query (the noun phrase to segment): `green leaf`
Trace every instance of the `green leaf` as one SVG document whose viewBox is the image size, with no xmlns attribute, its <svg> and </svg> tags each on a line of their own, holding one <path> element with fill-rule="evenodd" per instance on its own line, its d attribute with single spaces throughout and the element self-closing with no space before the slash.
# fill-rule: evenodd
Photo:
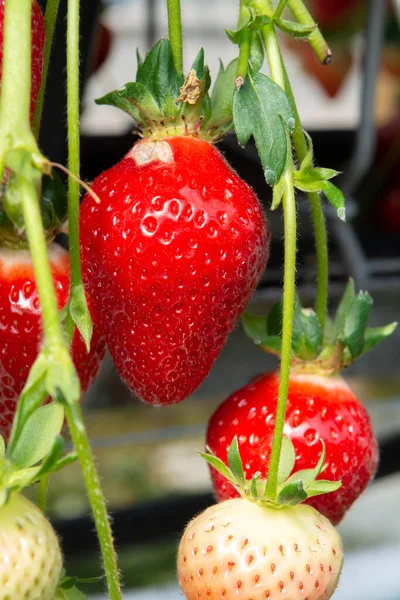
<svg viewBox="0 0 400 600">
<path fill-rule="evenodd" d="M 364 344 L 361 355 L 364 354 L 370 350 L 374 347 L 380 342 L 390 336 L 394 332 L 397 327 L 397 321 L 392 323 L 384 326 L 372 328 L 367 328 L 365 332 L 364 340 Z"/>
<path fill-rule="evenodd" d="M 271 309 L 267 317 L 267 331 L 269 336 L 276 336 L 280 337 L 282 332 L 282 302 L 280 301 L 274 305 Z"/>
<path fill-rule="evenodd" d="M 373 305 L 373 301 L 370 295 L 366 292 L 360 292 L 353 301 L 350 307 L 344 323 L 343 342 L 348 348 L 353 359 L 358 357 L 363 351 L 365 336 L 365 332 L 370 313 Z"/>
<path fill-rule="evenodd" d="M 304 129 L 303 132 L 306 139 L 307 145 L 307 152 L 304 158 L 301 163 L 299 173 L 300 173 L 304 172 L 307 168 L 312 167 L 314 158 L 313 148 L 313 144 L 311 136 Z M 297 173 L 295 173 L 295 178 L 297 175 Z"/>
<path fill-rule="evenodd" d="M 37 409 L 26 422 L 16 443 L 12 451 L 9 455 L 10 460 L 18 467 L 23 468 L 33 466 L 42 460 L 52 449 L 56 438 L 61 431 L 64 420 L 64 410 L 62 405 L 56 402 L 52 403 Z"/>
<path fill-rule="evenodd" d="M 316 30 L 317 25 L 304 25 L 300 23 L 279 18 L 275 18 L 276 26 L 284 32 L 298 38 L 307 38 Z"/>
<path fill-rule="evenodd" d="M 258 471 L 253 474 L 250 487 L 251 494 L 254 499 L 258 499 L 259 497 L 257 483 L 261 476 L 261 472 Z"/>
<path fill-rule="evenodd" d="M 322 447 L 322 451 L 321 456 L 317 464 L 314 468 L 301 470 L 294 473 L 287 479 L 286 483 L 297 483 L 301 481 L 304 488 L 307 490 L 310 485 L 314 482 L 321 472 L 325 464 L 326 456 L 326 451 L 325 444 L 321 438 Z"/>
<path fill-rule="evenodd" d="M 267 322 L 266 317 L 252 314 L 245 311 L 241 316 L 242 324 L 245 332 L 248 337 L 254 341 L 257 345 L 261 344 L 263 340 L 267 337 Z"/>
<path fill-rule="evenodd" d="M 307 494 L 303 488 L 301 480 L 295 483 L 289 483 L 283 487 L 278 495 L 277 500 L 279 504 L 289 505 L 291 506 L 296 505 L 302 502 L 307 499 Z"/>
<path fill-rule="evenodd" d="M 350 278 L 345 289 L 344 293 L 338 308 L 336 314 L 333 327 L 333 341 L 337 340 L 343 337 L 344 331 L 345 321 L 351 306 L 355 297 L 355 289 L 354 280 Z"/>
<path fill-rule="evenodd" d="M 156 101 L 163 114 L 177 114 L 178 108 L 175 102 L 180 93 L 180 88 L 183 84 L 183 77 L 178 74 L 175 68 L 171 46 L 169 40 L 164 38 L 159 41 L 150 51 L 147 55 L 143 63 L 138 66 L 136 81 L 149 91 Z"/>
<path fill-rule="evenodd" d="M 345 199 L 343 194 L 341 190 L 335 185 L 328 181 L 324 181 L 321 189 L 329 201 L 332 206 L 336 209 L 338 217 L 343 221 L 347 220 L 346 219 L 345 204 Z"/>
<path fill-rule="evenodd" d="M 205 453 L 200 451 L 198 451 L 200 455 L 208 463 L 214 468 L 229 481 L 233 483 L 235 482 L 231 472 L 228 468 L 223 461 L 216 457 L 213 453 L 209 452 Z"/>
<path fill-rule="evenodd" d="M 235 83 L 238 59 L 234 59 L 224 70 L 222 63 L 220 65 L 220 69 L 211 94 L 211 103 L 212 115 L 209 122 L 206 125 L 210 127 L 224 123 L 231 123 L 233 116 L 233 105 L 234 93 L 236 89 Z"/>
<path fill-rule="evenodd" d="M 90 346 L 93 329 L 93 325 L 90 313 L 88 307 L 84 287 L 82 283 L 79 285 L 71 287 L 71 294 L 69 306 L 69 311 L 73 321 L 77 327 L 85 343 L 87 352 L 90 353 Z"/>
<path fill-rule="evenodd" d="M 134 82 L 132 83 L 127 83 L 123 89 L 113 91 L 98 99 L 95 102 L 100 105 L 110 105 L 119 108 L 130 115 L 136 122 L 140 123 L 144 121 L 158 121 L 163 116 L 157 103 L 151 93 L 146 87 L 139 83 Z"/>
<path fill-rule="evenodd" d="M 316 480 L 306 489 L 307 496 L 308 498 L 319 495 L 333 492 L 338 490 L 341 486 L 341 481 Z"/>
<path fill-rule="evenodd" d="M 260 345 L 260 348 L 267 352 L 271 353 L 280 357 L 281 353 L 282 341 L 280 336 L 267 336 Z"/>
<path fill-rule="evenodd" d="M 55 600 L 87 600 L 87 596 L 82 593 L 75 585 L 74 587 L 67 589 L 59 589 L 57 592 L 57 596 L 56 596 Z"/>
<path fill-rule="evenodd" d="M 278 472 L 278 478 L 277 480 L 278 486 L 282 485 L 287 479 L 290 475 L 294 467 L 295 463 L 295 450 L 292 442 L 288 436 L 284 436 L 282 440 L 281 454 L 280 456 Z"/>
<path fill-rule="evenodd" d="M 312 360 L 316 355 L 322 341 L 322 333 L 318 317 L 314 311 L 310 309 L 303 309 L 297 300 L 294 307 L 293 327 L 292 348 L 295 354 L 303 360 Z"/>
<path fill-rule="evenodd" d="M 251 15 L 249 19 L 237 30 L 231 30 L 225 29 L 226 34 L 232 43 L 239 45 L 242 43 L 244 31 L 248 29 L 252 31 L 258 31 L 264 27 L 265 25 L 269 23 L 271 19 L 265 15 L 259 15 L 255 16 Z"/>
<path fill-rule="evenodd" d="M 285 182 L 283 177 L 281 177 L 277 183 L 273 187 L 273 197 L 272 201 L 271 208 L 272 211 L 277 209 L 281 203 L 282 199 L 285 189 Z"/>
<path fill-rule="evenodd" d="M 294 116 L 291 104 L 283 90 L 268 77 L 250 69 L 244 84 L 239 91 L 234 92 L 233 111 L 233 117 L 234 125 L 239 144 L 243 146 L 248 142 L 249 138 L 253 135 L 267 182 L 271 185 L 275 185 L 280 178 L 285 167 L 289 150 L 285 125 L 291 130 L 294 125 Z"/>
<path fill-rule="evenodd" d="M 258 31 L 254 31 L 251 36 L 250 51 L 250 55 L 249 60 L 251 67 L 255 71 L 260 71 L 264 63 L 265 57 L 264 48 L 261 33 Z"/>
<path fill-rule="evenodd" d="M 235 436 L 228 450 L 227 458 L 230 470 L 237 481 L 240 485 L 245 485 L 245 478 L 241 459 L 239 451 L 238 442 L 237 436 Z"/>
</svg>

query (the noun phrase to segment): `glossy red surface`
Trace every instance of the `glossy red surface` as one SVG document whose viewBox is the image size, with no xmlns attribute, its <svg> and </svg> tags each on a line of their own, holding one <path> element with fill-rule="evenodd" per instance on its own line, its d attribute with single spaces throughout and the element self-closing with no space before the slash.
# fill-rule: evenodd
<svg viewBox="0 0 400 600">
<path fill-rule="evenodd" d="M 36 101 L 40 88 L 42 75 L 43 57 L 43 52 L 45 41 L 45 30 L 43 14 L 36 0 L 33 0 L 32 7 L 32 53 L 31 58 L 32 62 L 31 71 L 31 118 L 33 117 Z M 4 15 L 6 0 L 0 0 L 0 85 L 1 85 L 3 53 Z"/>
<path fill-rule="evenodd" d="M 166 163 L 157 158 L 140 166 L 129 156 L 96 179 L 92 187 L 102 200 L 99 205 L 87 194 L 81 209 L 81 247 L 84 274 L 95 320 L 104 335 L 117 369 L 126 383 L 142 400 L 154 404 L 168 404 L 183 400 L 203 381 L 256 286 L 268 259 L 269 233 L 258 201 L 253 191 L 229 166 L 215 147 L 204 141 L 189 137 L 176 137 L 161 141 Z M 135 147 L 134 152 L 152 149 L 153 142 L 144 141 Z"/>
<path fill-rule="evenodd" d="M 10 432 L 13 418 L 19 395 L 27 379 L 31 366 L 36 358 L 43 340 L 40 306 L 31 259 L 28 250 L 11 250 L 1 247 L 0 252 L 0 434 L 7 438 Z M 95 329 L 93 336 L 91 353 L 88 355 L 83 341 L 79 333 L 75 332 L 72 347 L 72 355 L 80 378 L 82 389 L 86 390 L 96 375 L 105 350 L 104 342 Z M 59 308 L 64 307 L 69 295 L 69 257 L 67 252 L 53 243 L 49 248 L 49 256 Z"/>
<path fill-rule="evenodd" d="M 284 432 L 293 442 L 296 452 L 295 471 L 316 466 L 321 454 L 321 438 L 326 445 L 326 467 L 319 479 L 342 480 L 342 487 L 336 492 L 315 497 L 307 501 L 335 524 L 339 522 L 346 511 L 366 487 L 375 472 L 378 459 L 377 444 L 367 412 L 348 386 L 341 378 L 327 378 L 316 375 L 293 375 L 290 380 L 288 400 Z M 263 479 L 267 476 L 279 382 L 276 372 L 258 377 L 249 384 L 229 397 L 216 411 L 210 419 L 207 436 L 207 444 L 216 455 L 226 462 L 228 448 L 234 436 L 237 435 L 246 478 L 250 479 L 255 472 L 261 471 Z M 222 500 L 237 496 L 235 489 L 218 473 L 212 468 L 212 477 L 217 499 Z"/>
</svg>

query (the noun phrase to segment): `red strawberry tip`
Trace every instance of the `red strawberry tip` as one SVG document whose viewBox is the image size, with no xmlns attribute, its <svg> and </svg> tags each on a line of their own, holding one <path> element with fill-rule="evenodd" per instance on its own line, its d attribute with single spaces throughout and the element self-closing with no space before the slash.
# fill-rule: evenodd
<svg viewBox="0 0 400 600">
<path fill-rule="evenodd" d="M 272 498 L 267 495 L 266 480 L 262 479 L 259 471 L 255 472 L 250 480 L 246 480 L 239 448 L 237 436 L 235 436 L 230 444 L 227 455 L 228 466 L 213 453 L 210 448 L 206 448 L 207 452 L 198 451 L 202 457 L 215 469 L 232 484 L 243 498 L 254 502 L 258 504 L 272 506 L 278 508 L 282 506 L 293 506 L 301 503 L 312 497 L 337 491 L 341 485 L 341 481 L 317 480 L 318 477 L 325 468 L 326 450 L 323 440 L 321 438 L 322 448 L 321 456 L 315 468 L 305 469 L 292 473 L 295 462 L 295 451 L 292 441 L 287 436 L 283 436 L 278 475 L 278 487 L 276 497 Z"/>
</svg>

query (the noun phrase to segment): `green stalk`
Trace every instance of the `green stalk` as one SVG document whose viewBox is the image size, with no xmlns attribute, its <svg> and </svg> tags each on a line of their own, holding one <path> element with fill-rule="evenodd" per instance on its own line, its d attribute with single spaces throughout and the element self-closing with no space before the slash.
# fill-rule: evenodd
<svg viewBox="0 0 400 600">
<path fill-rule="evenodd" d="M 273 439 L 268 470 L 268 475 L 265 496 L 272 500 L 276 500 L 277 494 L 277 481 L 285 418 L 290 372 L 292 340 L 293 318 L 295 290 L 296 250 L 296 207 L 293 180 L 293 162 L 290 154 L 284 175 L 282 175 L 285 186 L 282 201 L 284 220 L 284 271 L 283 304 L 282 339 L 279 388 Z M 288 135 L 288 143 L 290 148 L 290 139 Z"/>
<path fill-rule="evenodd" d="M 302 0 L 288 0 L 288 5 L 298 22 L 307 26 L 316 26 L 315 30 L 308 36 L 308 41 L 313 49 L 318 59 L 322 64 L 326 65 L 330 63 L 332 59 L 332 53 L 327 43 L 313 18 Z"/>
<path fill-rule="evenodd" d="M 47 500 L 48 490 L 49 475 L 47 474 L 42 477 L 41 478 L 39 482 L 38 495 L 38 506 L 43 513 L 47 512 L 46 511 Z"/>
<path fill-rule="evenodd" d="M 280 0 L 280 1 L 275 11 L 274 16 L 276 18 L 280 18 L 284 9 L 286 6 L 288 2 L 288 0 Z"/>
<path fill-rule="evenodd" d="M 182 32 L 181 7 L 180 0 L 167 0 L 168 20 L 169 34 L 169 38 L 171 45 L 175 67 L 179 75 L 183 73 L 183 55 Z"/>
<path fill-rule="evenodd" d="M 4 169 L 7 151 L 18 146 L 36 155 L 40 155 L 35 139 L 30 129 L 30 100 L 31 78 L 31 16 L 32 0 L 7 0 L 5 8 L 2 75 L 2 86 L 0 98 L 0 179 Z"/>
<path fill-rule="evenodd" d="M 43 61 L 42 80 L 41 85 L 37 100 L 32 127 L 36 139 L 38 139 L 39 135 L 42 116 L 45 92 L 53 40 L 55 27 L 59 8 L 60 0 L 47 0 L 45 13 L 44 17 L 46 36 Z"/>
</svg>

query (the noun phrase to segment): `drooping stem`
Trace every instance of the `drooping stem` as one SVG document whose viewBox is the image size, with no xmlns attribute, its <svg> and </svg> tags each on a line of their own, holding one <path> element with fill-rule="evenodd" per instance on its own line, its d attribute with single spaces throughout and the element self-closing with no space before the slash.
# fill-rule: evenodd
<svg viewBox="0 0 400 600">
<path fill-rule="evenodd" d="M 278 5 L 275 11 L 274 15 L 276 18 L 280 18 L 284 9 L 288 2 L 288 0 L 280 0 Z"/>
<path fill-rule="evenodd" d="M 298 22 L 307 26 L 315 26 L 315 29 L 308 38 L 308 41 L 313 49 L 318 59 L 321 63 L 326 65 L 330 63 L 332 58 L 332 53 L 326 41 L 313 18 L 302 0 L 288 0 L 288 5 Z"/>
<path fill-rule="evenodd" d="M 295 285 L 296 253 L 296 210 L 293 180 L 293 165 L 291 156 L 289 156 L 285 172 L 282 176 L 285 186 L 282 201 L 284 220 L 284 271 L 282 339 L 279 389 L 272 446 L 269 464 L 265 497 L 275 500 L 277 495 L 277 481 L 285 418 L 290 373 L 292 337 Z M 290 140 L 288 135 L 288 145 Z"/>
<path fill-rule="evenodd" d="M 183 72 L 183 53 L 181 9 L 180 0 L 167 0 L 169 36 L 169 39 L 171 44 L 175 67 L 179 75 Z"/>
<path fill-rule="evenodd" d="M 39 135 L 42 116 L 45 92 L 53 40 L 55 27 L 59 8 L 60 0 L 47 0 L 44 18 L 45 24 L 46 37 L 44 51 L 42 77 L 41 85 L 37 100 L 32 127 L 36 139 L 38 139 Z"/>
</svg>

